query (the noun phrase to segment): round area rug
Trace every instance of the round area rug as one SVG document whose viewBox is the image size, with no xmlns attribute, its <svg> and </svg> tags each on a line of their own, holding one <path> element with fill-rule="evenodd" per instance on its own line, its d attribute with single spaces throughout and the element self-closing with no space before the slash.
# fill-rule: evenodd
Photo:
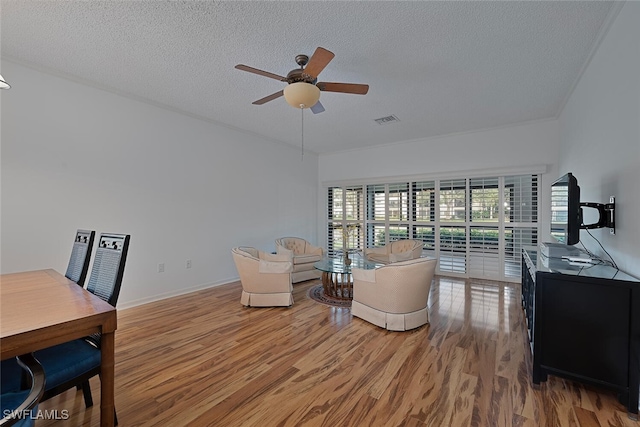
<svg viewBox="0 0 640 427">
<path fill-rule="evenodd" d="M 325 295 L 323 289 L 323 285 L 321 284 L 310 288 L 307 293 L 308 297 L 317 302 L 334 307 L 347 308 L 351 308 L 351 300 L 342 300 Z"/>
</svg>

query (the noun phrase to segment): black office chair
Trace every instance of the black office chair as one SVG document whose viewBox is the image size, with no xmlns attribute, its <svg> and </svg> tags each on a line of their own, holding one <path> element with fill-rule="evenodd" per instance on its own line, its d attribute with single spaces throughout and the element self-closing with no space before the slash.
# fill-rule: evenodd
<svg viewBox="0 0 640 427">
<path fill-rule="evenodd" d="M 100 346 L 100 334 L 94 334 L 88 337 L 61 344 L 35 352 L 35 356 L 43 366 L 47 377 L 47 385 L 42 400 L 44 401 L 61 393 L 73 387 L 82 387 L 86 408 L 93 406 L 89 379 L 100 374 L 101 355 Z M 101 234 L 87 288 L 86 289 L 115 307 L 119 296 L 128 251 L 130 236 L 118 234 Z"/>
<path fill-rule="evenodd" d="M 45 386 L 45 374 L 43 368 L 31 353 L 2 361 L 0 401 L 1 413 L 3 417 L 0 421 L 0 427 L 24 427 L 33 426 L 37 417 L 37 406 L 44 392 Z M 21 373 L 24 369 L 29 379 L 30 387 L 26 389 L 21 388 Z"/>
<path fill-rule="evenodd" d="M 87 276 L 95 235 L 95 231 L 83 230 L 77 230 L 71 255 L 65 276 L 69 279 L 75 282 L 80 286 L 84 286 L 84 282 Z"/>
</svg>

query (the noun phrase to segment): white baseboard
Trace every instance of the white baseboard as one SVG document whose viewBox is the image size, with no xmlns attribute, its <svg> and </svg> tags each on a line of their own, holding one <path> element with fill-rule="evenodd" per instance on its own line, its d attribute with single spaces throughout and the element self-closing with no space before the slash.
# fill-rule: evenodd
<svg viewBox="0 0 640 427">
<path fill-rule="evenodd" d="M 126 302 L 117 306 L 118 311 L 157 301 L 173 297 L 190 293 L 209 288 L 223 285 L 239 281 L 240 277 L 235 277 L 216 282 L 201 284 L 186 288 L 177 289 L 172 291 L 160 294 L 156 294 L 148 297 Z"/>
</svg>

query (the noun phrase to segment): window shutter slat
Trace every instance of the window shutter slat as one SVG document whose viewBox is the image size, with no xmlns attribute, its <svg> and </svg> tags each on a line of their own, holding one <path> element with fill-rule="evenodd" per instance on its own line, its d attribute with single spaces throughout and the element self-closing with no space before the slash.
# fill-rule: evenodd
<svg viewBox="0 0 640 427">
<path fill-rule="evenodd" d="M 328 194 L 328 242 L 330 254 L 338 254 L 343 250 L 342 229 L 348 225 L 355 226 L 348 242 L 349 248 L 381 246 L 398 239 L 420 239 L 423 243 L 423 255 L 439 257 L 438 271 L 481 278 L 508 279 L 518 279 L 520 275 L 520 255 L 522 246 L 538 244 L 538 191 L 539 175 L 516 175 L 512 176 L 411 181 L 358 186 L 330 187 Z"/>
</svg>

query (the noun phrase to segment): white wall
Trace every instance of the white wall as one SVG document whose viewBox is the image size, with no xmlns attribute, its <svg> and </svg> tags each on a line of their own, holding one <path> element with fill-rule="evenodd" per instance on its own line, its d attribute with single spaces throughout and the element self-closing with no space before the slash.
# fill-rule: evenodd
<svg viewBox="0 0 640 427">
<path fill-rule="evenodd" d="M 316 242 L 317 157 L 309 152 L 301 163 L 298 149 L 247 134 L 44 73 L 7 61 L 2 61 L 2 74 L 11 77 L 12 90 L 1 92 L 1 273 L 53 267 L 64 274 L 72 247 L 75 230 L 79 228 L 108 232 L 131 234 L 131 244 L 118 306 L 124 307 L 234 280 L 238 277 L 229 251 L 233 246 L 248 245 L 273 251 L 275 238 L 286 235 L 297 235 Z M 165 273 L 156 272 L 160 262 L 165 263 Z M 186 269 L 186 259 L 192 259 L 192 269 Z"/>
<path fill-rule="evenodd" d="M 539 199 L 541 215 L 539 219 L 541 230 L 549 230 L 550 202 L 545 192 L 557 177 L 558 137 L 558 124 L 556 120 L 549 120 L 502 128 L 392 144 L 374 148 L 321 155 L 319 159 L 319 173 L 320 189 L 318 193 L 319 219 L 320 217 L 318 234 L 321 242 L 326 242 L 326 195 L 324 189 L 327 183 L 332 182 L 360 180 L 364 179 L 375 181 L 402 176 L 455 174 L 459 172 L 463 178 L 467 172 L 472 174 L 485 170 L 497 170 L 525 168 L 544 164 L 547 168 L 547 172 L 543 174 L 540 186 L 541 192 Z M 387 126 L 402 126 L 401 122 Z"/>
<path fill-rule="evenodd" d="M 592 234 L 598 238 L 622 270 L 640 277 L 640 117 L 640 24 L 640 2 L 626 2 L 585 71 L 558 120 L 398 143 L 374 148 L 321 155 L 319 159 L 318 230 L 320 241 L 325 241 L 326 203 L 324 189 L 327 183 L 370 180 L 377 181 L 401 176 L 424 175 L 438 175 L 459 172 L 543 164 L 548 166 L 540 185 L 541 241 L 549 241 L 549 185 L 565 172 L 573 172 L 580 184 L 582 201 L 606 203 L 611 195 L 616 197 L 616 236 L 610 235 L 608 229 L 593 230 Z M 588 249 L 606 258 L 606 254 L 585 231 L 581 231 L 581 240 Z M 585 211 L 587 223 L 595 219 L 590 211 Z M 388 126 L 402 126 L 398 123 Z"/>
<path fill-rule="evenodd" d="M 575 175 L 581 188 L 581 201 L 607 203 L 610 196 L 616 196 L 616 235 L 610 235 L 608 229 L 591 230 L 593 234 L 613 257 L 619 268 L 640 278 L 640 47 L 640 2 L 626 2 L 613 23 L 580 80 L 560 117 L 560 155 L 559 168 L 560 174 L 571 172 Z M 590 250 L 606 257 L 595 240 L 582 229 L 581 240 Z"/>
</svg>

